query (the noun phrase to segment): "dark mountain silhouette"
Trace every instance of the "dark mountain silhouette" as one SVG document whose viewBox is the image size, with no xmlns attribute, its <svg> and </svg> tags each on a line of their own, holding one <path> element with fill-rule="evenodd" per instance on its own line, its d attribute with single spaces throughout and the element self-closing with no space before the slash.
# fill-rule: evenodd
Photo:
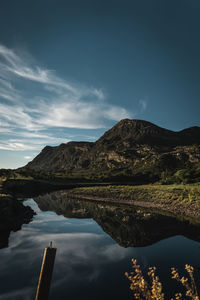
<svg viewBox="0 0 200 300">
<path fill-rule="evenodd" d="M 193 127 L 176 132 L 162 128 L 147 121 L 126 119 L 122 120 L 109 130 L 94 143 L 88 142 L 71 142 L 54 147 L 46 146 L 38 156 L 37 156 L 22 169 L 26 170 L 39 172 L 62 173 L 67 177 L 83 177 L 96 179 L 117 178 L 131 178 L 137 181 L 148 182 L 160 179 L 162 172 L 170 173 L 170 176 L 180 170 L 193 170 L 194 178 L 200 177 L 200 141 L 200 127 Z"/>
</svg>

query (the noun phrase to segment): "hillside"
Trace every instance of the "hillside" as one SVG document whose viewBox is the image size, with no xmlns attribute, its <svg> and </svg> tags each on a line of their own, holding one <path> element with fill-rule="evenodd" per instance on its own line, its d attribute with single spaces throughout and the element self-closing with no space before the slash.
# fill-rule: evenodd
<svg viewBox="0 0 200 300">
<path fill-rule="evenodd" d="M 29 172 L 39 172 L 51 174 L 61 174 L 65 177 L 71 178 L 110 179 L 127 179 L 128 178 L 137 182 L 152 182 L 158 180 L 168 180 L 173 177 L 177 180 L 187 178 L 192 181 L 200 180 L 200 127 L 193 127 L 176 132 L 165 129 L 146 121 L 123 119 L 109 130 L 94 143 L 88 142 L 71 142 L 54 147 L 46 146 L 41 153 L 25 166 L 21 170 Z"/>
</svg>

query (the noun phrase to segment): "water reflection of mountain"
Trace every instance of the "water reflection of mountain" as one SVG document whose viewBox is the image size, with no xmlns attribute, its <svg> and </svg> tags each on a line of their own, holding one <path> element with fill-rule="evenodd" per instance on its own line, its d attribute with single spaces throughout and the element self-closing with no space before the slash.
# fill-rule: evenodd
<svg viewBox="0 0 200 300">
<path fill-rule="evenodd" d="M 26 206 L 24 206 L 21 202 L 10 196 L 1 196 L 0 199 L 0 249 L 6 247 L 8 247 L 8 242 L 11 230 L 12 231 L 16 231 L 21 229 L 22 224 L 26 224 L 30 222 L 31 221 L 34 214 L 34 212 L 30 207 Z"/>
<path fill-rule="evenodd" d="M 65 191 L 59 191 L 34 198 L 39 207 L 42 211 L 53 211 L 59 214 L 61 214 L 68 218 L 93 218 L 102 228 L 109 235 L 120 245 L 124 247 L 135 246 L 145 246 L 150 245 L 160 240 L 176 235 L 183 235 L 193 240 L 200 241 L 200 225 L 191 224 L 190 222 L 177 219 L 173 217 L 151 212 L 149 210 L 133 207 L 111 205 L 88 201 L 68 199 Z"/>
</svg>

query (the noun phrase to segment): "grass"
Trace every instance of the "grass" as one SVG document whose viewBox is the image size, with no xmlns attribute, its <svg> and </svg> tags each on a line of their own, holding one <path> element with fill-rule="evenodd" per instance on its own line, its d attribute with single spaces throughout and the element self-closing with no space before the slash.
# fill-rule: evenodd
<svg viewBox="0 0 200 300">
<path fill-rule="evenodd" d="M 194 184 L 180 185 L 175 184 L 171 185 L 163 185 L 157 184 L 134 186 L 123 185 L 117 186 L 115 185 L 103 186 L 83 187 L 74 189 L 70 191 L 70 196 L 75 197 L 92 199 L 97 200 L 109 201 L 123 203 L 133 204 L 141 206 L 157 208 L 173 212 L 174 213 L 194 217 L 200 217 L 200 185 L 197 183 Z"/>
<path fill-rule="evenodd" d="M 176 200 L 184 202 L 191 204 L 191 202 L 200 202 L 200 184 L 180 185 L 159 185 L 153 184 L 155 185 L 147 185 L 131 186 L 123 185 L 115 186 L 117 185 L 101 186 L 87 187 L 77 188 L 73 190 L 73 194 L 80 193 L 86 195 L 92 195 L 104 197 L 108 198 L 112 197 L 116 197 L 119 199 L 130 200 L 157 201 L 161 202 L 163 197 L 166 202 L 166 200 L 171 202 Z"/>
<path fill-rule="evenodd" d="M 7 176 L 0 176 L 0 187 L 3 183 L 3 182 L 9 179 L 14 179 L 18 180 L 16 179 L 21 180 L 19 179 L 24 180 L 22 179 L 27 180 L 31 180 L 34 178 L 31 176 L 26 176 L 16 172 L 13 172 L 9 177 Z"/>
</svg>

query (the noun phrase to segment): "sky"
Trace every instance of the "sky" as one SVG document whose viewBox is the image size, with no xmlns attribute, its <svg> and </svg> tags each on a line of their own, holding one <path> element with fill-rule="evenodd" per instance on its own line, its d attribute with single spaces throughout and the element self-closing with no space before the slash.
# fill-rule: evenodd
<svg viewBox="0 0 200 300">
<path fill-rule="evenodd" d="M 193 126 L 200 126 L 200 17 L 200 0 L 83 0 L 17 0 L 0 1 L 0 168 L 15 168 L 23 166 L 35 157 L 45 145 L 55 146 L 70 141 L 95 141 L 106 131 L 122 119 L 126 118 L 147 120 L 159 126 L 176 131 Z"/>
</svg>

